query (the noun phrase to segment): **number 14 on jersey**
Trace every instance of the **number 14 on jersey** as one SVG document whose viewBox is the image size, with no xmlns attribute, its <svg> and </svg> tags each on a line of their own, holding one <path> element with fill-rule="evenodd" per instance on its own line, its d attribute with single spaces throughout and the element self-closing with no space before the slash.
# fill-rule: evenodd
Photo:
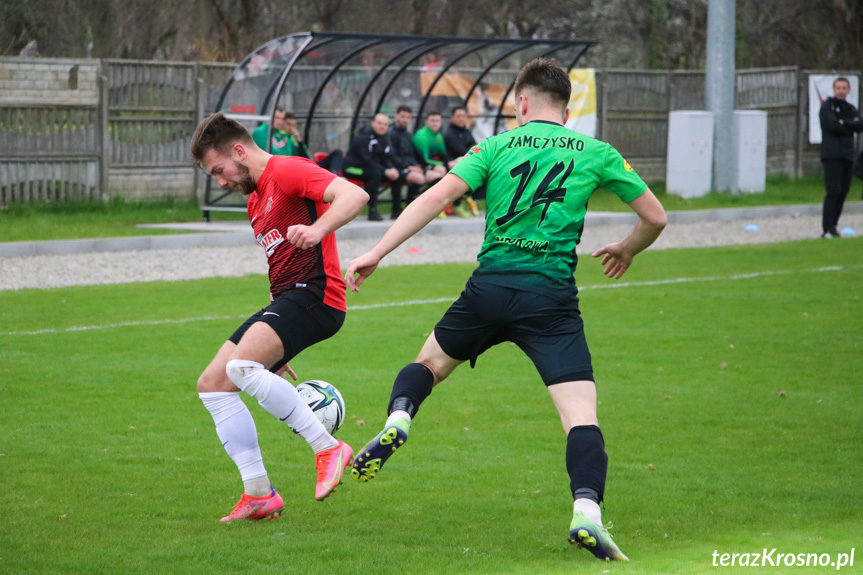
<svg viewBox="0 0 863 575">
<path fill-rule="evenodd" d="M 551 204 L 563 202 L 567 191 L 565 185 L 567 180 L 574 168 L 574 161 L 570 160 L 568 166 L 563 162 L 557 162 L 550 168 L 534 191 L 530 205 L 521 209 L 517 209 L 518 204 L 537 172 L 537 163 L 528 160 L 510 170 L 511 177 L 520 179 L 507 213 L 496 219 L 497 226 L 503 225 L 520 213 L 526 210 L 542 206 L 542 212 L 537 226 L 541 225 Z M 555 187 L 551 185 L 560 177 Z"/>
</svg>

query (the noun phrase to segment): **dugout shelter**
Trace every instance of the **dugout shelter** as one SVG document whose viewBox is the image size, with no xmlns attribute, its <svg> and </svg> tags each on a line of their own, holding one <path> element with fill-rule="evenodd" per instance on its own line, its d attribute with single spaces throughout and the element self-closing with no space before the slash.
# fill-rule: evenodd
<svg viewBox="0 0 863 575">
<path fill-rule="evenodd" d="M 272 120 L 277 106 L 297 115 L 299 130 L 312 155 L 325 154 L 336 149 L 347 150 L 352 136 L 378 112 L 393 116 L 398 106 L 404 104 L 413 108 L 414 122 L 412 133 L 422 126 L 428 112 L 438 111 L 447 119 L 452 106 L 465 105 L 471 118 L 471 129 L 477 141 L 515 127 L 512 91 L 518 70 L 535 57 L 554 57 L 569 71 L 594 42 L 579 40 L 479 38 L 308 32 L 287 35 L 267 42 L 248 55 L 234 70 L 224 86 L 215 109 L 253 129 L 265 121 L 272 130 Z M 245 198 L 236 191 L 217 189 L 208 176 L 205 189 L 204 218 L 209 219 L 210 210 L 245 211 Z"/>
</svg>

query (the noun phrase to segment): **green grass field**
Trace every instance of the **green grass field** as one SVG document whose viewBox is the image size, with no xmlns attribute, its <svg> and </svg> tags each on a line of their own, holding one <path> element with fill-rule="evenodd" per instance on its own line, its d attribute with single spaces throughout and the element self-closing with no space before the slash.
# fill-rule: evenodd
<svg viewBox="0 0 863 575">
<path fill-rule="evenodd" d="M 252 405 L 269 474 L 287 503 L 284 515 L 273 522 L 223 525 L 218 520 L 237 501 L 242 488 L 235 466 L 225 454 L 194 388 L 197 376 L 232 330 L 267 298 L 265 276 L 0 293 L 0 574 L 418 573 L 743 573 L 752 568 L 714 567 L 713 554 L 736 553 L 829 554 L 831 562 L 855 549 L 855 563 L 841 572 L 860 572 L 863 561 L 860 406 L 863 365 L 863 238 L 727 248 L 646 252 L 620 283 L 603 278 L 597 261 L 582 261 L 579 271 L 582 307 L 598 380 L 600 418 L 610 459 L 604 517 L 631 564 L 604 564 L 565 542 L 572 508 L 564 462 L 565 437 L 549 397 L 528 361 L 513 345 L 503 344 L 483 355 L 473 371 L 464 365 L 424 403 L 407 443 L 375 480 L 363 486 L 349 479 L 327 502 L 314 502 L 313 454 L 304 442 L 256 405 Z M 341 333 L 290 362 L 302 379 L 324 379 L 337 385 L 346 398 L 348 421 L 338 436 L 358 448 L 380 427 L 394 376 L 413 356 L 448 304 L 429 300 L 456 298 L 472 268 L 469 264 L 382 269 L 349 300 L 349 316 Z M 781 564 L 758 573 L 828 573 L 837 567 L 786 567 Z"/>
</svg>

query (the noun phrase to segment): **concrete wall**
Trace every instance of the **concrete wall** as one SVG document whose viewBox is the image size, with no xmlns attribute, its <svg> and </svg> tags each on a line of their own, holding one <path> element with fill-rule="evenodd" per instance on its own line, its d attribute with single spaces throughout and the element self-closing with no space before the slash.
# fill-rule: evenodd
<svg viewBox="0 0 863 575">
<path fill-rule="evenodd" d="M 50 105 L 54 104 L 92 106 L 99 105 L 98 77 L 100 64 L 98 60 L 86 60 L 0 57 L 0 105 Z"/>
<path fill-rule="evenodd" d="M 194 173 L 193 168 L 108 168 L 108 188 L 104 194 L 106 198 L 121 197 L 125 199 L 135 201 L 170 197 L 186 199 L 192 199 L 196 197 L 194 186 Z"/>
</svg>

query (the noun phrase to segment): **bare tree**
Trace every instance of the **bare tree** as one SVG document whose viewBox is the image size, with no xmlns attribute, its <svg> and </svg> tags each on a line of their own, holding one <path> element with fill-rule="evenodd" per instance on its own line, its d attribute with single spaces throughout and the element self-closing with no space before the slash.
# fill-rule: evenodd
<svg viewBox="0 0 863 575">
<path fill-rule="evenodd" d="M 835 60 L 835 67 L 842 69 L 859 69 L 863 63 L 863 0 L 832 0 L 833 26 L 836 41 Z"/>
<path fill-rule="evenodd" d="M 152 0 L 12 0 L 0 2 L 0 55 L 17 54 L 30 41 L 37 40 L 41 55 L 64 57 L 96 56 L 122 58 L 236 61 L 274 37 L 306 30 L 491 37 L 590 39 L 599 41 L 582 63 L 596 67 L 698 69 L 705 65 L 707 0 L 471 0 L 317 0 L 310 2 L 275 0 L 191 0 L 153 5 Z M 738 0 L 737 67 L 793 65 L 809 68 L 859 69 L 863 58 L 863 0 Z"/>
</svg>

